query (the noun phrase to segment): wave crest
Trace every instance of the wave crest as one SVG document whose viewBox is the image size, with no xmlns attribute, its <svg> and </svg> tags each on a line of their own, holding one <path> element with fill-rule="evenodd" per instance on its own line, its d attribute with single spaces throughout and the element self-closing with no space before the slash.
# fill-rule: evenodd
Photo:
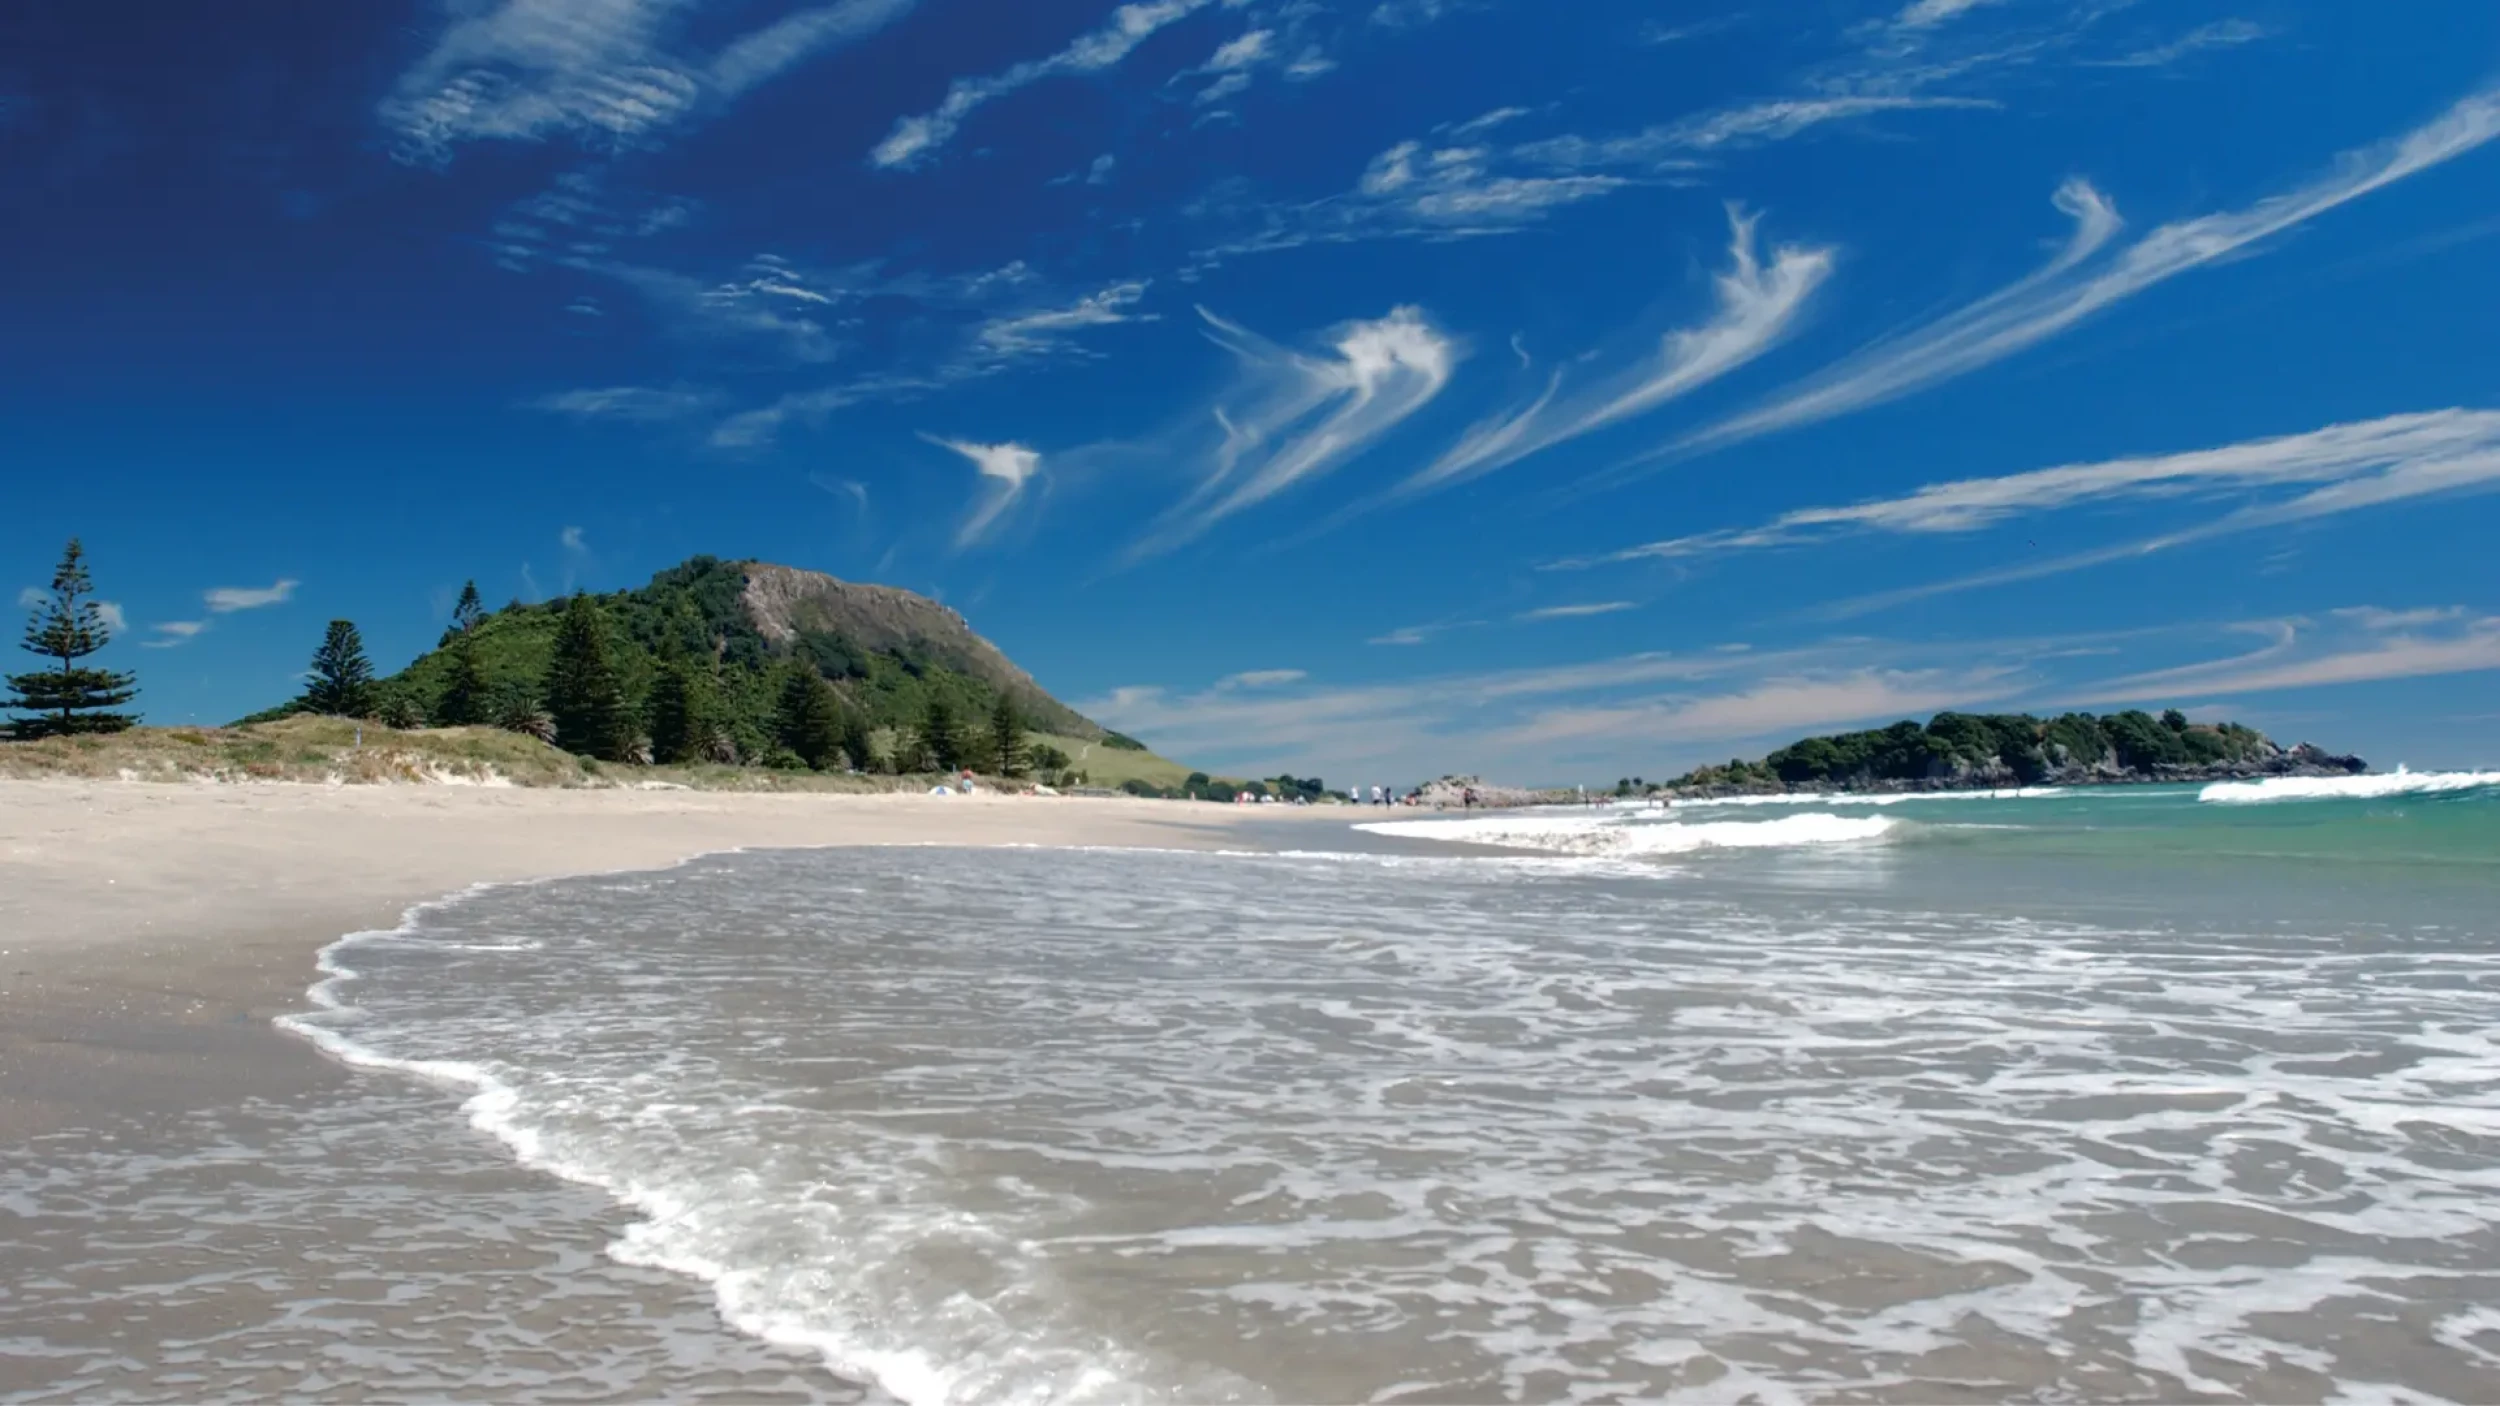
<svg viewBox="0 0 2500 1406">
<path fill-rule="evenodd" d="M 1764 821 L 1723 821 L 1692 823 L 1641 822 L 1617 817 L 1523 817 L 1369 823 L 1355 827 L 1368 833 L 1446 843 L 1463 843 L 1573 855 L 1610 858 L 1680 854 L 1709 849 L 1781 848 L 1868 841 L 1881 838 L 1902 823 L 1886 816 L 1846 816 L 1817 812 Z"/>
<path fill-rule="evenodd" d="M 2411 794 L 2430 794 L 2500 787 L 2500 772 L 2399 772 L 2389 774 L 2330 777 L 2275 777 L 2252 782 L 2227 782 L 2208 784 L 2198 793 L 2200 803 L 2245 804 L 2303 800 L 2344 799 L 2369 799 Z"/>
</svg>

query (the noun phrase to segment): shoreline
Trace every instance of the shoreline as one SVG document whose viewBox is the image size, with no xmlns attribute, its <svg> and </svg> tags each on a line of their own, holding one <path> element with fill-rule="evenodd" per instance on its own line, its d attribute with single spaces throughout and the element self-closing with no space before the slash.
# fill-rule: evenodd
<svg viewBox="0 0 2500 1406">
<path fill-rule="evenodd" d="M 318 953 L 348 933 L 395 928 L 410 908 L 482 885 L 668 866 L 707 853 L 746 848 L 940 844 L 1207 848 L 1238 844 L 1243 820 L 1278 821 L 1284 809 L 1121 799 L 496 788 L 183 783 L 41 778 L 0 781 L 0 1137 L 20 1139 L 100 1113 L 142 1108 L 165 1114 L 227 1097 L 319 1085 L 345 1076 L 334 1062 L 272 1022 L 305 1006 Z"/>
<path fill-rule="evenodd" d="M 373 1076 L 277 1021 L 312 1008 L 320 955 L 349 934 L 397 929 L 414 910 L 490 886 L 674 866 L 708 854 L 748 849 L 918 846 L 1207 849 L 1251 847 L 1243 821 L 1279 819 L 1279 809 L 1120 799 L 378 786 L 171 783 L 0 779 L 0 1138 L 66 1173 L 98 1147 L 140 1148 L 181 1159 L 200 1128 L 279 1106 L 334 1108 L 357 1139 Z M 857 1400 L 863 1389 L 827 1371 L 817 1356 L 753 1339 L 721 1318 L 710 1284 L 607 1263 L 606 1246 L 634 1214 L 604 1196 L 522 1163 L 498 1144 L 470 1170 L 532 1205 L 561 1201 L 577 1209 L 548 1225 L 550 1254 L 594 1257 L 623 1318 L 578 1325 L 593 1363 L 654 1321 L 726 1336 L 696 1355 L 720 1363 L 672 1386 L 707 1396 Z M 215 1334 L 235 1307 L 162 1301 L 149 1273 L 81 1282 L 87 1301 L 128 1306 L 95 1326 L 147 1391 L 175 1389 L 168 1350 Z M 79 1224 L 21 1209 L 0 1262 L 10 1279 L 57 1281 L 58 1253 L 83 1258 Z M 339 1289 L 300 1257 L 348 1253 L 343 1232 L 315 1228 L 291 1257 L 258 1248 L 260 1305 Z M 55 1385 L 31 1362 L 32 1377 L 0 1367 L 0 1395 Z M 477 1246 L 426 1268 L 467 1283 Z M 431 1109 L 449 1095 L 410 1088 L 400 1106 Z M 40 1295 L 12 1307 L 45 1313 Z"/>
</svg>

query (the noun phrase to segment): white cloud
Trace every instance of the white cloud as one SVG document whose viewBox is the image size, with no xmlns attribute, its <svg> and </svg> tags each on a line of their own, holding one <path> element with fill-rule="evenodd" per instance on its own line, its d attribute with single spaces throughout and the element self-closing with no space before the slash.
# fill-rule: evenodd
<svg viewBox="0 0 2500 1406">
<path fill-rule="evenodd" d="M 1760 408 L 1738 414 L 1669 444 L 1660 455 L 1712 447 L 1853 412 L 1976 370 L 2058 335 L 2082 320 L 2152 286 L 2215 261 L 2388 185 L 2480 147 L 2500 134 L 2500 89 L 2485 89 L 2462 99 L 2434 120 L 2404 136 L 2343 157 L 2331 174 L 2248 207 L 2163 225 L 2093 264 L 2121 227 L 2115 208 L 2099 191 L 2078 177 L 2061 185 L 2054 202 L 2076 222 L 2065 248 L 2042 269 L 1950 314 L 1870 347 Z"/>
<path fill-rule="evenodd" d="M 1112 180 L 1116 166 L 1116 157 L 1112 154 L 1106 153 L 1096 157 L 1089 167 L 1085 180 L 1086 184 L 1098 186 L 1108 184 Z"/>
<path fill-rule="evenodd" d="M 1525 143 L 1511 149 L 1515 158 L 1563 169 L 1617 168 L 1654 165 L 1699 153 L 1755 146 L 1792 138 L 1827 124 L 1885 113 L 1931 110 L 1983 110 L 1997 108 L 1996 102 L 1972 98 L 1897 94 L 1844 94 L 1763 101 L 1713 110 L 1639 132 L 1603 138 L 1566 136 Z"/>
<path fill-rule="evenodd" d="M 1799 508 L 1758 527 L 1689 535 L 1632 548 L 1597 560 L 1684 557 L 1803 544 L 1853 532 L 1925 534 L 1973 532 L 2021 517 L 2117 500 L 2260 495 L 2269 490 L 2301 489 L 2296 495 L 2249 504 L 2200 530 L 2123 549 L 2129 555 L 2199 536 L 2331 514 L 2408 498 L 2500 486 L 2500 411 L 2450 409 L 2387 417 L 2184 453 L 2125 458 L 1928 485 L 1903 496 L 1846 506 Z"/>
<path fill-rule="evenodd" d="M 708 104 L 725 102 L 817 52 L 865 36 L 909 11 L 913 0 L 854 0 L 803 9 L 731 41 L 710 59 L 683 52 L 677 31 L 691 6 L 681 0 L 445 0 L 447 22 L 428 51 L 400 76 L 380 106 L 380 118 L 407 158 L 444 161 L 459 144 L 483 140 L 537 141 L 562 134 L 599 146 L 628 145 L 676 124 Z"/>
<path fill-rule="evenodd" d="M 1949 21 L 1973 9 L 2000 2 L 2000 0 L 1913 0 L 1896 15 L 1893 22 L 1897 26 L 1910 29 L 1931 28 Z"/>
<path fill-rule="evenodd" d="M 2112 59 L 2085 61 L 2092 66 L 2128 68 L 2165 67 L 2193 54 L 2213 49 L 2239 46 L 2270 37 L 2273 31 L 2250 21 L 2231 19 L 2205 24 L 2168 43 L 2154 46 Z"/>
<path fill-rule="evenodd" d="M 1214 686 L 1217 690 L 1267 688 L 1304 681 L 1308 676 L 1306 671 L 1296 669 L 1250 670 L 1219 679 Z"/>
<path fill-rule="evenodd" d="M 1195 538 L 1223 519 L 1331 471 L 1358 456 L 1438 396 L 1450 379 L 1461 349 L 1413 307 L 1399 307 L 1381 319 L 1351 323 L 1337 330 L 1327 353 L 1316 355 L 1288 351 L 1201 308 L 1212 339 L 1234 353 L 1244 368 L 1241 385 L 1209 413 L 1222 436 L 1197 489 L 1162 518 L 1134 548 L 1137 555 L 1163 551 Z"/>
<path fill-rule="evenodd" d="M 1132 311 L 1148 292 L 1149 284 L 1141 281 L 1112 285 L 1067 306 L 1023 312 L 990 320 L 980 328 L 976 339 L 987 351 L 1005 356 L 1037 355 L 1062 350 L 1068 345 L 1067 334 L 1087 328 L 1155 320 L 1155 315 Z"/>
<path fill-rule="evenodd" d="M 565 526 L 559 534 L 560 544 L 566 552 L 578 554 L 588 552 L 584 530 L 578 526 Z"/>
<path fill-rule="evenodd" d="M 1054 55 L 1014 66 L 996 75 L 956 80 L 936 110 L 902 119 L 870 155 L 873 165 L 883 168 L 908 168 L 925 162 L 956 135 L 963 122 L 980 107 L 1046 78 L 1101 72 L 1117 66 L 1157 31 L 1207 6 L 1212 0 L 1153 0 L 1122 5 L 1105 26 L 1082 36 Z"/>
<path fill-rule="evenodd" d="M 126 612 L 119 603 L 107 601 L 96 601 L 95 608 L 108 629 L 116 634 L 128 630 Z"/>
<path fill-rule="evenodd" d="M 1506 106 L 1490 110 L 1473 119 L 1456 124 L 1446 134 L 1454 140 L 1464 141 L 1477 137 L 1530 114 L 1530 109 L 1514 106 Z"/>
<path fill-rule="evenodd" d="M 1560 619 L 1581 618 L 1616 613 L 1636 609 L 1638 605 L 1633 601 L 1618 600 L 1601 602 L 1570 604 L 1545 607 L 1520 612 L 1512 618 L 1524 622 L 1539 622 Z"/>
<path fill-rule="evenodd" d="M 1420 645 L 1428 642 L 1435 629 L 1427 626 L 1398 627 L 1379 636 L 1369 638 L 1366 642 L 1373 645 L 1404 646 Z"/>
<path fill-rule="evenodd" d="M 1830 274 L 1834 257 L 1830 249 L 1787 245 L 1774 249 L 1769 267 L 1762 266 L 1755 248 L 1755 220 L 1731 208 L 1730 267 L 1715 278 L 1716 308 L 1708 322 L 1668 333 L 1654 356 L 1566 397 L 1563 373 L 1557 372 L 1541 397 L 1524 407 L 1478 424 L 1459 443 L 1398 487 L 1395 496 L 1406 496 L 1477 477 L 1585 435 L 1643 415 L 1756 359 L 1791 330 L 1808 299 Z"/>
<path fill-rule="evenodd" d="M 1029 447 L 1014 443 L 987 444 L 925 436 L 930 442 L 964 457 L 972 463 L 984 484 L 967 519 L 956 534 L 957 548 L 974 545 L 990 538 L 1002 524 L 1006 513 L 1024 494 L 1029 484 L 1041 471 L 1041 455 Z"/>
<path fill-rule="evenodd" d="M 2500 669 L 2500 616 L 2470 616 L 2460 608 L 2402 611 L 2360 607 L 2334 613 L 2326 628 L 2301 618 L 2263 623 L 2273 642 L 2264 648 L 2228 658 L 2124 677 L 2087 689 L 2085 701 L 2136 701 L 2192 691 L 2209 695 L 2250 693 Z"/>
<path fill-rule="evenodd" d="M 19 608 L 30 609 L 40 608 L 50 600 L 50 594 L 42 588 L 29 586 L 21 589 L 17 597 Z"/>
<path fill-rule="evenodd" d="M 290 600 L 299 582 L 293 579 L 282 579 L 265 588 L 242 588 L 230 587 L 210 589 L 204 593 L 205 608 L 216 614 L 231 613 L 283 604 Z"/>
<path fill-rule="evenodd" d="M 149 627 L 161 637 L 140 642 L 143 648 L 173 648 L 186 644 L 209 627 L 207 621 L 178 621 L 155 622 Z"/>
<path fill-rule="evenodd" d="M 674 420 L 698 413 L 713 403 L 716 397 L 710 393 L 679 388 L 665 389 L 646 387 L 623 386 L 600 388 L 586 388 L 550 394 L 522 402 L 526 408 L 587 419 L 610 419 L 648 423 Z"/>
</svg>

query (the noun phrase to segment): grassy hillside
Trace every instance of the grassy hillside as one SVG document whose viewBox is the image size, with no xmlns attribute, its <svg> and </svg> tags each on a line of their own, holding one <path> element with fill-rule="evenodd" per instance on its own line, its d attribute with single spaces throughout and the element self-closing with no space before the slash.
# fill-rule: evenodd
<svg viewBox="0 0 2500 1406">
<path fill-rule="evenodd" d="M 653 683 L 667 657 L 688 660 L 705 672 L 739 759 L 752 762 L 773 758 L 781 747 L 774 714 L 791 670 L 810 670 L 825 678 L 886 751 L 895 737 L 919 724 L 935 699 L 943 699 L 966 726 L 982 725 L 1003 689 L 1028 728 L 1073 758 L 1089 752 L 1105 764 L 1082 768 L 1114 785 L 1134 774 L 1182 780 L 1189 769 L 1134 749 L 1043 691 L 949 610 L 904 591 L 859 586 L 788 569 L 699 557 L 657 575 L 646 587 L 595 597 L 608 625 L 611 653 L 630 712 L 648 720 Z M 478 623 L 464 638 L 487 684 L 489 718 L 528 712 L 542 698 L 565 601 L 513 604 Z M 420 722 L 439 718 L 457 666 L 449 632 L 439 646 L 379 683 L 383 717 L 399 711 Z M 243 720 L 251 724 L 289 715 L 291 704 Z M 750 583 L 758 578 L 773 587 L 761 605 Z"/>
</svg>

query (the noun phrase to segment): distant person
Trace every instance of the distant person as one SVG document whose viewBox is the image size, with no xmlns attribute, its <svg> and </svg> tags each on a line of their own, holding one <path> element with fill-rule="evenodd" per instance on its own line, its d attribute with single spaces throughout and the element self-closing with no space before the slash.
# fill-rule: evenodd
<svg viewBox="0 0 2500 1406">
<path fill-rule="evenodd" d="M 1473 787 L 1463 788 L 1462 794 L 1463 810 L 1471 811 L 1476 802 L 1476 793 Z"/>
</svg>

